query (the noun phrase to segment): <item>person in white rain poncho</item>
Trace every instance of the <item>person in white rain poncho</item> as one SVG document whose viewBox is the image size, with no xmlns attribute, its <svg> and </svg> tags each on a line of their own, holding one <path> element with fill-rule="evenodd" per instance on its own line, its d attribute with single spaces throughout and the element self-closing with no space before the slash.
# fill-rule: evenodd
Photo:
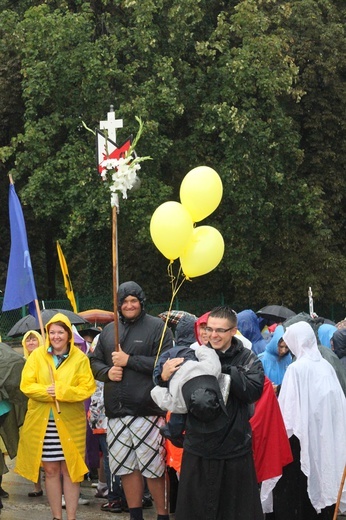
<svg viewBox="0 0 346 520">
<path fill-rule="evenodd" d="M 288 368 L 284 377 L 279 398 L 279 402 L 288 436 L 290 440 L 294 461 L 284 468 L 282 476 L 273 490 L 273 509 L 276 520 L 291 520 L 332 519 L 346 460 L 346 400 L 333 367 L 323 358 L 318 350 L 316 336 L 311 326 L 305 322 L 298 322 L 287 328 L 283 338 L 296 359 Z M 275 483 L 263 482 L 261 495 L 263 500 Z M 339 508 L 342 512 L 346 510 L 346 490 L 344 487 Z"/>
</svg>

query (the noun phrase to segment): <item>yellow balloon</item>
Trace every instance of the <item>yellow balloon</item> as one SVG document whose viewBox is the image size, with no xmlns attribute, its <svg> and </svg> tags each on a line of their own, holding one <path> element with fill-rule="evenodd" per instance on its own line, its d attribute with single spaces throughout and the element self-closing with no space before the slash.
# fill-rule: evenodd
<svg viewBox="0 0 346 520">
<path fill-rule="evenodd" d="M 190 240 L 180 257 L 181 267 L 186 277 L 191 278 L 206 274 L 214 269 L 220 262 L 224 253 L 224 241 L 220 232 L 212 226 L 201 226 L 194 229 Z"/>
<path fill-rule="evenodd" d="M 184 207 L 189 211 L 194 222 L 199 222 L 211 214 L 218 206 L 222 198 L 223 191 L 223 187 L 221 179 L 215 170 L 206 166 L 200 166 L 191 170 L 184 178 L 181 184 L 180 191 L 180 200 Z"/>
<path fill-rule="evenodd" d="M 186 208 L 178 202 L 173 201 L 169 201 L 160 205 L 155 211 L 152 216 L 150 224 L 150 231 L 151 237 L 155 245 L 159 250 L 167 259 L 172 260 L 178 258 L 189 241 L 193 231 L 193 223 L 190 215 Z"/>
</svg>

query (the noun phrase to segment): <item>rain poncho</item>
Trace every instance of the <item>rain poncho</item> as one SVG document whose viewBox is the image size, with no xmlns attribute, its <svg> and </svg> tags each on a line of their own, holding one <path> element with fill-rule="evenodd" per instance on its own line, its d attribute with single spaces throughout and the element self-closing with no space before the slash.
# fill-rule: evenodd
<svg viewBox="0 0 346 520">
<path fill-rule="evenodd" d="M 242 335 L 249 340 L 252 344 L 252 351 L 257 354 L 259 354 L 264 351 L 267 344 L 261 333 L 261 331 L 258 318 L 254 311 L 248 309 L 238 313 L 238 328 Z"/>
<path fill-rule="evenodd" d="M 273 335 L 271 339 L 266 346 L 265 350 L 259 357 L 263 365 L 265 374 L 273 384 L 277 385 L 281 385 L 284 376 L 288 365 L 292 363 L 292 357 L 289 352 L 285 355 L 281 357 L 279 356 L 278 347 L 278 342 L 282 337 L 284 333 L 284 329 L 282 325 L 278 325 L 275 330 Z"/>
<path fill-rule="evenodd" d="M 88 470 L 84 461 L 85 455 L 86 431 L 86 416 L 84 406 L 84 400 L 90 397 L 97 387 L 91 371 L 88 357 L 74 345 L 73 336 L 70 345 L 69 355 L 61 365 L 56 369 L 52 354 L 49 353 L 49 336 L 47 333 L 45 346 L 36 348 L 26 361 L 22 374 L 20 389 L 29 398 L 28 409 L 21 432 L 15 471 L 22 476 L 37 483 L 41 461 L 43 444 L 50 412 L 52 409 L 70 477 L 73 482 L 81 482 Z M 52 383 L 51 370 L 55 381 L 56 397 L 62 413 L 58 414 L 53 398 L 47 393 L 47 389 Z M 48 323 L 46 327 L 47 332 L 50 324 L 60 321 L 67 325 L 72 332 L 71 324 L 65 315 L 58 313 Z"/>
<path fill-rule="evenodd" d="M 266 480 L 280 477 L 284 466 L 290 463 L 293 459 L 289 442 L 279 405 L 270 380 L 266 376 L 262 395 L 255 405 L 255 412 L 250 421 L 252 432 L 253 449 L 256 471 L 258 482 L 262 482 Z"/>
<path fill-rule="evenodd" d="M 296 359 L 287 369 L 281 388 L 279 402 L 288 437 L 295 436 L 300 442 L 300 468 L 307 478 L 307 492 L 312 505 L 318 513 L 323 509 L 336 503 L 339 488 L 346 460 L 346 400 L 334 370 L 330 364 L 322 358 L 317 346 L 316 337 L 313 330 L 307 322 L 300 322 L 288 327 L 283 337 Z M 340 511 L 346 511 L 346 490 L 344 490 L 341 498 Z"/>
<path fill-rule="evenodd" d="M 334 333 L 337 329 L 337 327 L 333 325 L 329 324 L 323 324 L 318 328 L 317 335 L 318 333 L 318 338 L 321 344 L 322 345 L 328 348 L 331 348 L 331 341 L 330 341 Z"/>
</svg>

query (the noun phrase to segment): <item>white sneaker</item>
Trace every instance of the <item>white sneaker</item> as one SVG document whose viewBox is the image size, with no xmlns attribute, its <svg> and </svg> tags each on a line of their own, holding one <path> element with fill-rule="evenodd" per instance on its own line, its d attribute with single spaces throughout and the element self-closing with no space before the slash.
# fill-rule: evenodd
<svg viewBox="0 0 346 520">
<path fill-rule="evenodd" d="M 78 500 L 78 504 L 81 505 L 88 505 L 90 504 L 90 500 L 84 495 L 81 492 Z"/>
<path fill-rule="evenodd" d="M 88 505 L 90 504 L 90 500 L 84 495 L 80 494 L 78 501 L 78 504 L 81 505 Z M 63 494 L 62 496 L 62 508 L 66 509 L 66 504 L 65 499 Z"/>
</svg>

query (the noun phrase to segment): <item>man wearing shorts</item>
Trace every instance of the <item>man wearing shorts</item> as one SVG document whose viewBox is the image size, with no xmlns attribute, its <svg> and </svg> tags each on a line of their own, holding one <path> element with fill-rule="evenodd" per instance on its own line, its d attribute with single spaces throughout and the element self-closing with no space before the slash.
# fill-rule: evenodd
<svg viewBox="0 0 346 520">
<path fill-rule="evenodd" d="M 109 451 L 109 461 L 112 474 L 120 475 L 129 508 L 130 520 L 142 520 L 143 476 L 147 479 L 148 486 L 156 507 L 158 520 L 169 520 L 166 500 L 165 483 L 165 450 L 159 428 L 164 425 L 164 412 L 155 404 L 150 395 L 153 385 L 152 376 L 158 349 L 161 353 L 173 347 L 173 336 L 168 328 L 163 336 L 164 324 L 161 319 L 146 314 L 144 307 L 145 295 L 142 289 L 137 283 L 130 281 L 120 285 L 118 291 L 119 331 L 119 350 L 115 352 L 114 335 L 114 323 L 107 325 L 100 335 L 98 343 L 90 358 L 91 366 L 96 379 L 104 382 L 104 395 L 105 409 L 108 419 L 107 440 Z"/>
</svg>

